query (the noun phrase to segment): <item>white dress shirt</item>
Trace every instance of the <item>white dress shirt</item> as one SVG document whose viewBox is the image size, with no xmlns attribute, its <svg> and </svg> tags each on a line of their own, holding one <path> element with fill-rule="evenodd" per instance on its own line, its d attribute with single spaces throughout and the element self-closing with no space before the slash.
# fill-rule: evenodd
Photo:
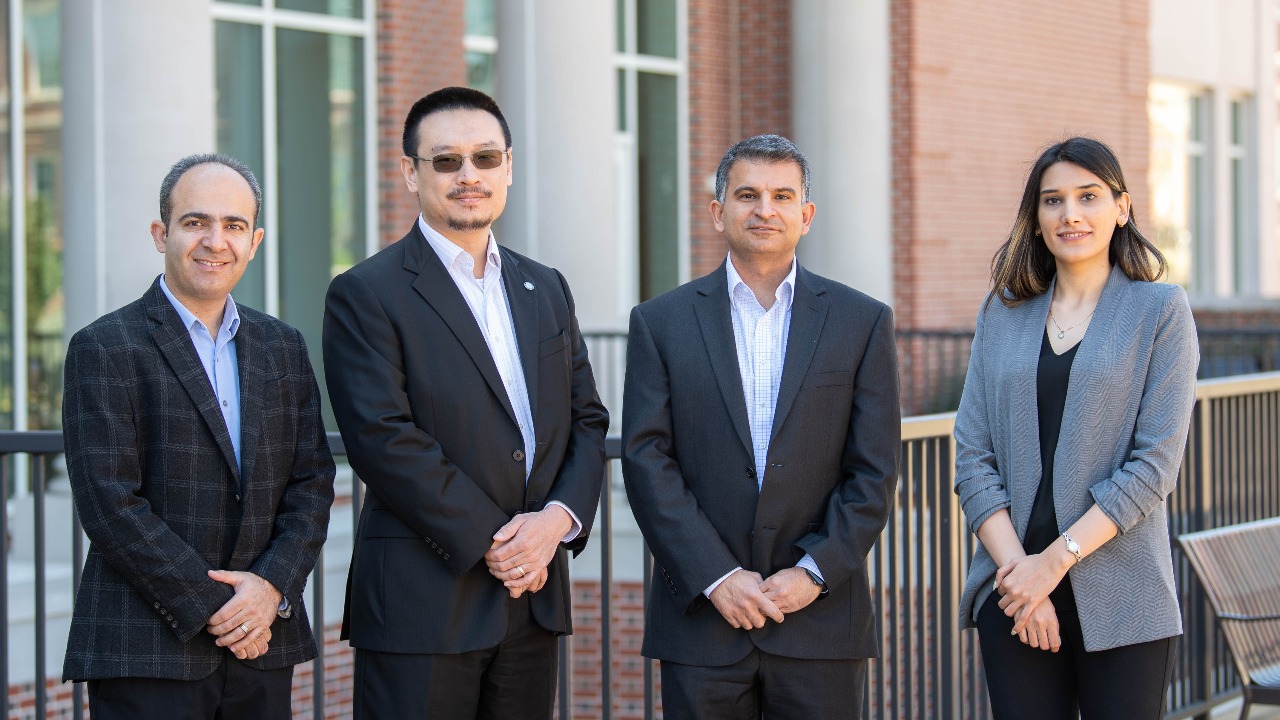
<svg viewBox="0 0 1280 720">
<path fill-rule="evenodd" d="M 470 254 L 429 226 L 420 214 L 418 224 L 420 230 L 445 267 L 461 293 L 479 327 L 502 381 L 519 426 L 524 446 L 526 484 L 532 468 L 537 445 L 526 380 L 521 362 L 507 295 L 501 274 L 501 257 L 493 233 L 489 233 L 483 277 L 474 277 L 474 260 Z M 561 506 L 573 520 L 573 526 L 563 540 L 568 543 L 580 534 L 582 525 L 573 511 L 561 502 L 553 500 L 547 504 Z"/>
<path fill-rule="evenodd" d="M 791 319 L 797 263 L 793 260 L 790 272 L 775 290 L 775 300 L 766 311 L 752 290 L 739 275 L 730 256 L 726 262 L 732 323 L 738 362 L 752 441 L 758 488 L 762 488 L 766 473 L 767 457 L 784 363 Z M 796 565 L 822 576 L 813 558 L 807 553 Z M 709 596 L 738 567 L 723 576 L 706 589 L 705 594 Z"/>
</svg>

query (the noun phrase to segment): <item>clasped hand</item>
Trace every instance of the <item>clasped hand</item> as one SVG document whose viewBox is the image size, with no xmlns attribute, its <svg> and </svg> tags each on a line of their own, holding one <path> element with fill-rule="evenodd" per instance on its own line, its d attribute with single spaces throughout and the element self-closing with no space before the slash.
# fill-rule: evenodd
<svg viewBox="0 0 1280 720">
<path fill-rule="evenodd" d="M 541 511 L 517 514 L 494 534 L 492 548 L 483 556 L 490 573 L 504 585 L 512 598 L 519 598 L 526 590 L 535 593 L 542 589 L 548 578 L 547 568 L 560 544 L 573 525 L 573 520 L 566 510 L 558 505 L 549 505 Z"/>
<path fill-rule="evenodd" d="M 233 597 L 207 621 L 207 631 L 217 637 L 216 645 L 229 648 L 238 660 L 254 659 L 266 653 L 272 636 L 271 628 L 280 606 L 282 595 L 270 582 L 250 572 L 211 570 L 207 573 L 211 579 L 231 586 L 234 591 Z"/>
<path fill-rule="evenodd" d="M 741 569 L 734 572 L 713 590 L 709 598 L 715 607 L 733 628 L 756 629 L 764 627 L 767 618 L 782 623 L 785 615 L 803 609 L 819 596 L 821 588 L 812 581 L 803 569 L 793 567 L 784 569 L 765 579 L 758 573 Z"/>
<path fill-rule="evenodd" d="M 1001 596 L 998 605 L 1006 615 L 1015 619 L 1012 631 L 1025 643 L 1031 646 L 1056 652 L 1060 645 L 1059 629 L 1056 613 L 1048 597 L 1061 581 L 1066 572 L 1065 568 L 1056 567 L 1051 558 L 1042 553 L 1017 558 L 998 569 L 995 578 L 995 589 Z"/>
</svg>

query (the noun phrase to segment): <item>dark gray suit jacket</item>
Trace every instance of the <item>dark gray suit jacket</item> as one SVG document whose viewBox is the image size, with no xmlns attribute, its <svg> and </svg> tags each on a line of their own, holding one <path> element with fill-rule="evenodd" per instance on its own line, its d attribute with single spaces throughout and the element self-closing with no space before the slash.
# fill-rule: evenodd
<svg viewBox="0 0 1280 720">
<path fill-rule="evenodd" d="M 526 487 L 523 439 L 500 376 L 479 327 L 458 288 L 415 223 L 406 237 L 332 280 L 326 301 L 323 344 L 328 389 L 351 465 L 370 490 L 356 534 L 343 631 L 354 647 L 383 652 L 429 654 L 462 652 L 496 646 L 505 635 L 509 594 L 482 561 L 495 532 L 516 513 L 541 510 L 551 500 L 563 502 L 583 523 L 583 534 L 567 548 L 578 552 L 585 544 L 601 493 L 607 413 L 599 400 L 567 285 L 560 273 L 501 247 L 502 270 L 535 426 L 537 451 Z M 530 599 L 534 617 L 541 626 L 557 635 L 571 632 L 567 557 L 563 546 L 552 561 L 547 585 Z"/>
<path fill-rule="evenodd" d="M 65 367 L 64 432 L 67 462 L 77 510 L 91 543 L 76 599 L 64 668 L 64 679 L 143 677 L 196 680 L 213 673 L 227 653 L 205 629 L 207 620 L 233 596 L 231 588 L 206 576 L 208 569 L 250 571 L 270 581 L 291 602 L 293 616 L 273 622 L 269 652 L 245 664 L 258 669 L 280 668 L 315 658 L 316 652 L 302 594 L 326 534 L 333 493 L 334 468 L 320 414 L 320 397 L 302 336 L 290 325 L 241 305 L 236 341 L 241 399 L 241 475 L 214 392 L 185 327 L 156 281 L 142 298 L 90 324 L 71 338 Z"/>
<path fill-rule="evenodd" d="M 755 646 L 774 654 L 798 658 L 867 658 L 878 651 L 865 561 L 891 510 L 900 446 L 900 418 L 896 354 L 891 309 L 868 296 L 798 268 L 790 330 L 763 487 L 759 491 L 731 320 L 726 271 L 723 265 L 713 273 L 636 307 L 631 316 L 623 421 L 623 471 L 632 509 L 657 562 L 648 604 L 643 652 L 646 656 L 690 665 L 719 666 L 739 661 Z M 813 557 L 827 581 L 830 593 L 778 623 L 751 632 L 732 628 L 701 592 L 737 565 L 767 576 L 796 564 L 807 551 Z"/>
</svg>

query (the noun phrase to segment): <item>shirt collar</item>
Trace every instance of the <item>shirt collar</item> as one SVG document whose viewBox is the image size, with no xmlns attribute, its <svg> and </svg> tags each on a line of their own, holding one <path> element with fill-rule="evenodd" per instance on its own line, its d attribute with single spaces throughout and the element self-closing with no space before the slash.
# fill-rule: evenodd
<svg viewBox="0 0 1280 720">
<path fill-rule="evenodd" d="M 452 268 L 460 262 L 460 257 L 464 258 L 462 268 L 469 277 L 473 275 L 474 263 L 464 249 L 459 246 L 428 225 L 421 214 L 418 219 L 419 228 L 431 247 L 436 253 L 446 268 Z M 488 245 L 486 250 L 487 264 L 493 266 L 496 270 L 501 271 L 501 257 L 492 230 L 488 237 Z"/>
<path fill-rule="evenodd" d="M 794 256 L 790 271 L 775 291 L 775 303 L 781 303 L 781 307 L 784 311 L 789 308 L 793 300 L 794 294 L 794 286 L 798 263 Z M 726 261 L 728 288 L 731 301 L 735 300 L 740 285 L 754 298 L 754 293 L 737 272 L 730 254 Z"/>
<path fill-rule="evenodd" d="M 178 300 L 168 287 L 164 274 L 160 275 L 159 282 L 161 290 L 179 315 L 185 328 L 190 332 L 197 324 L 207 332 L 203 322 L 198 318 Z M 238 330 L 240 320 L 237 307 L 230 295 L 228 295 L 224 311 L 222 324 L 218 332 L 219 337 L 225 331 L 229 338 L 234 338 Z"/>
</svg>

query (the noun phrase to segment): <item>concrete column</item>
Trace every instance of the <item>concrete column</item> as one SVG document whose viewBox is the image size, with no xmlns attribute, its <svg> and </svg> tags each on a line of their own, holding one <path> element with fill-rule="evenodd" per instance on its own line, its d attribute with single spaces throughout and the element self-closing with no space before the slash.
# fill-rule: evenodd
<svg viewBox="0 0 1280 720">
<path fill-rule="evenodd" d="M 893 301 L 893 275 L 890 116 L 890 37 L 888 0 L 795 0 L 792 6 L 792 125 L 797 143 L 812 161 L 812 196 L 817 208 L 812 231 L 802 240 L 799 249 L 800 261 L 813 271 L 849 285 L 888 303 Z"/>
<path fill-rule="evenodd" d="M 512 129 L 514 178 L 505 211 L 494 231 L 499 242 L 560 270 L 569 281 L 577 303 L 577 315 L 583 330 L 624 329 L 630 308 L 616 290 L 624 273 L 634 274 L 635 258 L 625 255 L 615 234 L 616 184 L 614 158 L 616 114 L 614 3 L 565 0 L 513 0 L 498 3 L 497 99 Z"/>
<path fill-rule="evenodd" d="M 65 0 L 62 13 L 63 111 L 62 145 L 65 163 L 63 216 L 66 325 L 69 335 L 100 315 L 138 298 L 163 267 L 163 256 L 156 252 L 147 227 L 158 216 L 159 185 L 171 164 L 184 155 L 215 150 L 215 113 L 213 31 L 209 0 Z"/>
<path fill-rule="evenodd" d="M 1273 0 L 1255 0 L 1254 8 L 1256 20 L 1254 25 L 1257 47 L 1255 58 L 1257 76 L 1253 103 L 1256 150 L 1253 154 L 1257 165 L 1256 180 L 1256 193 L 1258 209 L 1256 221 L 1256 266 L 1258 274 L 1256 288 L 1248 288 L 1261 296 L 1275 298 L 1280 297 L 1280 231 L 1277 225 L 1277 169 L 1275 161 L 1277 67 L 1276 63 L 1278 23 Z"/>
</svg>

